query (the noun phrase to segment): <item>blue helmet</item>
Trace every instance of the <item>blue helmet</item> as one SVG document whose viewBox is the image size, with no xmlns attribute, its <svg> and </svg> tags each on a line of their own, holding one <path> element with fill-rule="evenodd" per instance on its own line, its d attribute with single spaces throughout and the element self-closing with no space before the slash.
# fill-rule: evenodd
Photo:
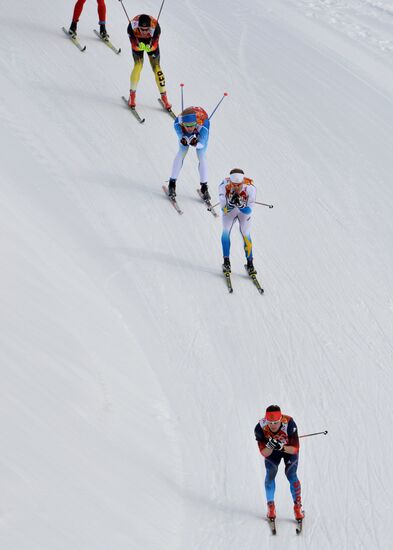
<svg viewBox="0 0 393 550">
<path fill-rule="evenodd" d="M 182 125 L 189 126 L 197 125 L 197 118 L 195 113 L 189 113 L 180 116 L 180 122 Z"/>
</svg>

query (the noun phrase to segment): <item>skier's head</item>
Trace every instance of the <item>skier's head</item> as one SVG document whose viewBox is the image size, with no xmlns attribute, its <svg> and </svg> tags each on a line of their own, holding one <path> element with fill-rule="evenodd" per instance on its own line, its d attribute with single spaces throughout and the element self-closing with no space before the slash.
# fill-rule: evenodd
<svg viewBox="0 0 393 550">
<path fill-rule="evenodd" d="M 233 185 L 239 185 L 243 183 L 244 177 L 244 171 L 239 168 L 235 168 L 230 171 L 230 175 L 229 178 L 230 180 Z"/>
<path fill-rule="evenodd" d="M 151 18 L 149 15 L 145 14 L 140 14 L 139 17 L 138 21 L 139 27 L 146 28 L 150 28 L 151 24 Z"/>
<path fill-rule="evenodd" d="M 197 119 L 195 111 L 191 108 L 186 108 L 179 117 L 181 126 L 188 132 L 190 131 L 194 131 L 194 130 L 197 125 Z"/>
<path fill-rule="evenodd" d="M 280 407 L 277 405 L 271 405 L 266 409 L 265 418 L 268 423 L 269 423 L 270 427 L 274 427 L 277 426 L 277 429 L 281 423 L 282 414 L 281 411 Z"/>
</svg>

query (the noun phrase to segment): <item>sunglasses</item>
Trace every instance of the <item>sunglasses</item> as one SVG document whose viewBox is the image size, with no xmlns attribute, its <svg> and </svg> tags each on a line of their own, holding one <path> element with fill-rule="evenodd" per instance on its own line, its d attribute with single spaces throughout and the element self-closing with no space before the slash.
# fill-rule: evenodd
<svg viewBox="0 0 393 550">
<path fill-rule="evenodd" d="M 191 122 L 193 123 L 183 123 L 183 126 L 189 128 L 194 127 L 198 124 L 195 122 Z"/>
</svg>

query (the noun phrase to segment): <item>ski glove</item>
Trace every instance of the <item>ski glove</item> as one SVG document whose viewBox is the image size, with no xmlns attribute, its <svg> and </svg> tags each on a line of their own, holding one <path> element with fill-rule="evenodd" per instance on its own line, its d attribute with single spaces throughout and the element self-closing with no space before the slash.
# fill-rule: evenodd
<svg viewBox="0 0 393 550">
<path fill-rule="evenodd" d="M 188 141 L 186 137 L 182 137 L 180 140 L 180 142 L 183 146 L 187 146 L 189 145 Z"/>
<path fill-rule="evenodd" d="M 283 442 L 270 437 L 266 445 L 267 448 L 278 451 L 282 451 L 284 444 Z"/>
<path fill-rule="evenodd" d="M 198 138 L 195 136 L 193 136 L 190 141 L 189 144 L 194 147 L 196 146 L 198 142 Z"/>
<path fill-rule="evenodd" d="M 139 42 L 138 46 L 142 51 L 146 51 L 148 54 L 151 50 L 151 45 L 150 43 L 146 44 L 143 42 Z"/>
<path fill-rule="evenodd" d="M 238 194 L 236 193 L 234 193 L 229 200 L 229 203 L 234 206 L 240 206 L 240 198 Z"/>
</svg>

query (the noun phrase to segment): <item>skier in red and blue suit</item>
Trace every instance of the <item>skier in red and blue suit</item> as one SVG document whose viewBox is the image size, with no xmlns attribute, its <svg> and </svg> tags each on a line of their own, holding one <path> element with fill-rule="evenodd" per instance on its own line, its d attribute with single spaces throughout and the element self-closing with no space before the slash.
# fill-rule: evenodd
<svg viewBox="0 0 393 550">
<path fill-rule="evenodd" d="M 282 414 L 279 405 L 271 405 L 266 410 L 265 416 L 257 425 L 254 431 L 260 452 L 265 460 L 266 475 L 265 478 L 265 488 L 267 504 L 267 517 L 273 520 L 276 516 L 274 499 L 275 493 L 275 478 L 278 471 L 278 466 L 283 458 L 285 467 L 285 474 L 289 482 L 292 496 L 294 503 L 294 513 L 296 519 L 303 519 L 304 513 L 302 509 L 301 492 L 301 485 L 297 476 L 297 472 L 299 453 L 299 439 L 296 424 L 292 417 Z"/>
</svg>

